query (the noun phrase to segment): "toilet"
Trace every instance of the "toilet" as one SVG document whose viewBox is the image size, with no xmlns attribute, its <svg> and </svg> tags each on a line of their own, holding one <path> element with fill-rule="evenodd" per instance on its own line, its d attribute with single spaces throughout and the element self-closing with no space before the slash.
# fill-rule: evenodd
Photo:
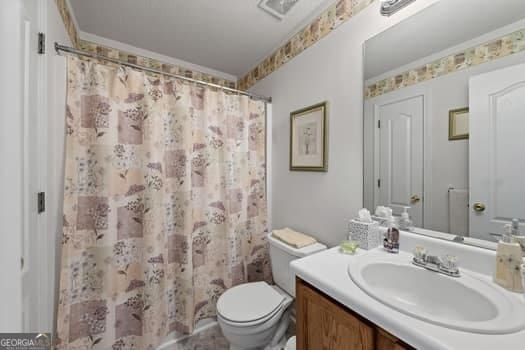
<svg viewBox="0 0 525 350">
<path fill-rule="evenodd" d="M 318 243 L 298 249 L 292 247 L 269 235 L 270 255 L 273 277 L 276 285 L 272 286 L 264 282 L 254 282 L 238 285 L 226 291 L 217 301 L 217 319 L 224 336 L 230 342 L 230 350 L 265 349 L 270 350 L 295 349 L 295 337 L 287 342 L 285 338 L 285 333 L 289 325 L 290 313 L 289 307 L 295 298 L 295 277 L 289 266 L 291 261 L 303 257 L 325 250 L 327 246 Z"/>
</svg>

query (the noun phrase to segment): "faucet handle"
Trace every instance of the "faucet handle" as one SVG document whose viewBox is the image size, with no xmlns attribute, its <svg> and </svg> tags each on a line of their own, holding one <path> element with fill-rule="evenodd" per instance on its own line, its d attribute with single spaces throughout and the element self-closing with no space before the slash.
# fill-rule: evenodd
<svg viewBox="0 0 525 350">
<path fill-rule="evenodd" d="M 445 270 L 453 272 L 458 270 L 458 257 L 454 255 L 446 254 L 442 256 L 441 255 L 440 261 L 441 259 L 441 265 Z"/>
</svg>

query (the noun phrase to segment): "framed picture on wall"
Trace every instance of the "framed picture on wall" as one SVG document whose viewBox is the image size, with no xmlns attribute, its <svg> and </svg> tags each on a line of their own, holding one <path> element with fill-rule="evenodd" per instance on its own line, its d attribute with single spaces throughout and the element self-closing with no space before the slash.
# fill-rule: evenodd
<svg viewBox="0 0 525 350">
<path fill-rule="evenodd" d="M 290 114 L 290 171 L 312 171 L 327 172 L 327 102 L 323 102 L 318 104 L 295 111 Z"/>
<path fill-rule="evenodd" d="M 449 140 L 460 140 L 469 138 L 469 107 L 464 108 L 456 109 L 449 111 Z"/>
</svg>

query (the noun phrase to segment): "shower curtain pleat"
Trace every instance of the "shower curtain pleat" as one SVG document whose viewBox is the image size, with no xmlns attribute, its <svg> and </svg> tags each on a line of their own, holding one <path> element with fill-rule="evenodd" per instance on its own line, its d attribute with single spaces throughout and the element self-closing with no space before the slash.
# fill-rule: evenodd
<svg viewBox="0 0 525 350">
<path fill-rule="evenodd" d="M 76 57 L 68 57 L 67 131 L 66 146 L 63 240 L 57 327 L 57 349 L 154 349 L 173 331 L 190 333 L 198 320 L 216 316 L 216 303 L 219 296 L 231 286 L 250 281 L 271 280 L 267 233 L 265 141 L 265 106 L 262 102 L 165 77 Z"/>
</svg>

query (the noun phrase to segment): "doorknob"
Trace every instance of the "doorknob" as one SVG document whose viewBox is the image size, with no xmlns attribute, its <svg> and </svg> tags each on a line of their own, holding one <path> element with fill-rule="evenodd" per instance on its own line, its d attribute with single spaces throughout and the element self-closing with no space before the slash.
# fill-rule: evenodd
<svg viewBox="0 0 525 350">
<path fill-rule="evenodd" d="M 410 197 L 412 203 L 416 203 L 420 201 L 421 200 L 419 196 L 417 195 L 412 195 L 411 198 Z"/>
<path fill-rule="evenodd" d="M 481 212 L 485 211 L 486 207 L 485 204 L 481 203 L 474 203 L 473 208 L 476 212 Z"/>
</svg>

